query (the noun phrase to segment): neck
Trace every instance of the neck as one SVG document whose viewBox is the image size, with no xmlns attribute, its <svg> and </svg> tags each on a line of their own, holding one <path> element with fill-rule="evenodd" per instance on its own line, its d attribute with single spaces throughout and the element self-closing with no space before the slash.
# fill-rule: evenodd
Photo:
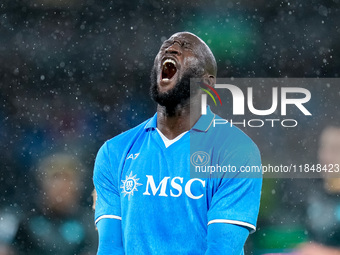
<svg viewBox="0 0 340 255">
<path fill-rule="evenodd" d="M 186 131 L 190 130 L 197 121 L 201 115 L 199 106 L 197 101 L 195 102 L 190 102 L 182 105 L 178 105 L 175 107 L 170 108 L 165 106 L 158 105 L 157 110 L 157 126 L 160 131 L 169 139 L 173 139 L 182 133 Z"/>
</svg>

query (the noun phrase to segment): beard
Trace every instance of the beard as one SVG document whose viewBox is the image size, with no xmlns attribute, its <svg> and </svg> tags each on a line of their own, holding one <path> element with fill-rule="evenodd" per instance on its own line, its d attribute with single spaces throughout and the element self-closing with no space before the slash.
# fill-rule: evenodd
<svg viewBox="0 0 340 255">
<path fill-rule="evenodd" d="M 173 88 L 167 92 L 161 93 L 159 91 L 157 81 L 157 69 L 155 65 L 151 71 L 151 81 L 150 94 L 153 100 L 160 105 L 165 107 L 171 111 L 175 109 L 178 105 L 182 105 L 189 101 L 190 95 L 190 78 L 198 78 L 202 77 L 203 73 L 202 72 L 202 68 L 197 67 L 193 67 L 188 69 L 184 72 L 182 76 L 177 82 Z"/>
</svg>

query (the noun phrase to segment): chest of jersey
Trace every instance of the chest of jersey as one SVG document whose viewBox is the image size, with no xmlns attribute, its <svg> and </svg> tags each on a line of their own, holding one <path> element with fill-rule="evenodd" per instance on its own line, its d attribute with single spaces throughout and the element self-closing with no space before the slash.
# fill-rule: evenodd
<svg viewBox="0 0 340 255">
<path fill-rule="evenodd" d="M 121 170 L 121 176 L 119 189 L 120 195 L 123 236 L 124 243 L 128 249 L 135 249 L 130 254 L 138 254 L 137 250 L 143 250 L 142 254 L 153 254 L 150 247 L 158 251 L 157 246 L 168 247 L 168 243 L 178 243 L 178 239 L 185 239 L 185 233 L 192 231 L 196 234 L 194 247 L 169 247 L 169 254 L 176 254 L 180 248 L 184 251 L 177 254 L 189 254 L 191 250 L 204 251 L 205 247 L 205 240 L 207 228 L 207 181 L 199 178 L 190 178 L 190 144 L 189 133 L 175 143 L 166 148 L 159 134 L 155 131 L 134 143 L 126 157 L 125 162 Z M 140 240 L 137 245 L 133 240 Z M 146 244 L 139 248 L 140 243 Z"/>
<path fill-rule="evenodd" d="M 189 135 L 185 136 L 175 143 L 166 148 L 159 135 L 155 132 L 149 134 L 146 138 L 141 141 L 136 142 L 132 147 L 125 159 L 125 163 L 122 170 L 120 186 L 121 198 L 132 201 L 134 196 L 140 199 L 148 199 L 148 197 L 179 198 L 183 196 L 195 200 L 203 198 L 205 194 L 206 181 L 198 178 L 190 179 L 190 152 Z"/>
</svg>

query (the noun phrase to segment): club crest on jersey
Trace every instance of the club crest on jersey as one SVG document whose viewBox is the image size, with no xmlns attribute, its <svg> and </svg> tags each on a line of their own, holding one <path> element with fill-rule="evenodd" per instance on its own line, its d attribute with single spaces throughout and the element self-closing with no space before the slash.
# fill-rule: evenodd
<svg viewBox="0 0 340 255">
<path fill-rule="evenodd" d="M 137 187 L 142 185 L 144 184 L 138 183 L 139 179 L 138 177 L 137 179 L 135 174 L 134 176 L 132 172 L 131 171 L 129 176 L 126 176 L 125 180 L 120 180 L 122 181 L 122 185 L 119 187 L 123 189 L 122 194 L 123 192 L 124 196 L 128 195 L 129 200 L 130 199 L 130 195 L 131 197 L 134 193 L 134 191 L 138 191 Z"/>
<path fill-rule="evenodd" d="M 198 152 L 193 153 L 190 159 L 192 165 L 197 166 L 203 166 L 207 164 L 210 160 L 210 158 L 209 154 L 203 151 L 196 151 Z"/>
</svg>

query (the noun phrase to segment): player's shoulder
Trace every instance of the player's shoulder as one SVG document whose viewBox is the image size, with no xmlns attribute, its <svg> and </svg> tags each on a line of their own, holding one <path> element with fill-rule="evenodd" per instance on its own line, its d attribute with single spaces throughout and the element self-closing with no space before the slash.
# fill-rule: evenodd
<svg viewBox="0 0 340 255">
<path fill-rule="evenodd" d="M 128 152 L 135 142 L 146 133 L 145 126 L 149 122 L 151 118 L 145 121 L 137 126 L 126 131 L 106 141 L 100 148 L 97 153 L 96 162 L 119 162 Z"/>
<path fill-rule="evenodd" d="M 137 138 L 144 135 L 142 134 L 147 132 L 144 129 L 145 126 L 150 119 L 148 119 L 142 123 L 137 126 L 126 131 L 108 140 L 101 146 L 97 153 L 95 162 L 94 175 L 94 180 L 96 183 L 101 181 L 100 179 L 102 175 L 106 175 L 111 177 L 117 180 L 121 168 L 124 163 L 126 156 L 131 148 L 135 143 L 139 139 Z"/>
<path fill-rule="evenodd" d="M 116 136 L 106 141 L 105 144 L 109 147 L 113 147 L 117 148 L 117 146 L 121 148 L 124 146 L 131 144 L 131 142 L 133 142 L 145 132 L 145 128 L 146 124 L 153 118 L 149 118 L 140 124 L 128 130 L 123 132 Z"/>
</svg>

